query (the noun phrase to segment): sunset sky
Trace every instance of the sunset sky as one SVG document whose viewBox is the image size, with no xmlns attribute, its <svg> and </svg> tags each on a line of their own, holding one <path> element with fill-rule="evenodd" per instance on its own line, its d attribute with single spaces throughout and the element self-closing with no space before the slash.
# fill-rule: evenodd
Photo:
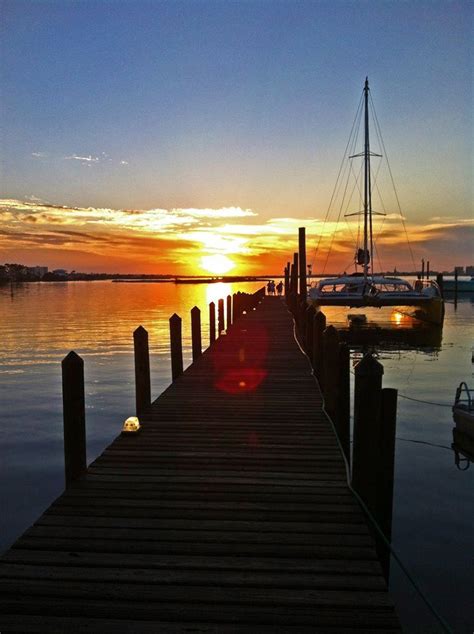
<svg viewBox="0 0 474 634">
<path fill-rule="evenodd" d="M 324 1 L 309 2 L 268 0 L 226 1 L 41 1 L 3 0 L 0 10 L 1 125 L 0 261 L 85 271 L 202 274 L 216 267 L 238 274 L 279 273 L 296 247 L 298 226 L 307 226 L 309 259 L 315 272 L 350 270 L 358 219 L 336 221 L 339 207 L 323 222 L 367 74 L 410 241 L 410 253 L 389 179 L 381 170 L 374 205 L 388 215 L 376 221 L 377 251 L 382 269 L 411 269 L 424 256 L 435 270 L 473 263 L 472 2 Z M 344 211 L 359 211 L 359 201 L 358 194 L 344 205 Z"/>
</svg>

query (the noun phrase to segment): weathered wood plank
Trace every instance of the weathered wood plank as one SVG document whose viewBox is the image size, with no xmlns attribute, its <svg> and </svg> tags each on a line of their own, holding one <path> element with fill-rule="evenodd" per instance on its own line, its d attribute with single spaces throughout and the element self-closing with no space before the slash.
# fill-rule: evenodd
<svg viewBox="0 0 474 634">
<path fill-rule="evenodd" d="M 139 620 L 108 618 L 73 617 L 63 616 L 36 616 L 22 615 L 20 625 L 17 616 L 1 618 L 7 632 L 49 632 L 54 633 L 75 632 L 82 633 L 101 632 L 101 634 L 115 634 L 119 631 L 123 634 L 154 634 L 158 631 L 163 634 L 248 634 L 250 625 L 244 624 L 197 622 L 193 623 L 187 622 L 177 623 Z M 301 625 L 273 625 L 267 626 L 260 623 L 258 627 L 259 634 L 361 634 L 361 630 L 357 628 L 336 626 L 335 627 L 314 625 L 305 626 Z M 370 633 L 396 634 L 400 630 L 384 627 L 380 628 L 371 627 Z"/>
<path fill-rule="evenodd" d="M 260 625 L 289 625 L 293 627 L 303 626 L 332 627 L 337 631 L 340 626 L 360 628 L 365 632 L 374 627 L 385 628 L 398 628 L 398 621 L 391 607 L 361 606 L 347 608 L 331 606 L 319 606 L 311 607 L 299 605 L 293 610 L 287 606 L 271 605 L 256 605 L 220 604 L 218 613 L 210 608 L 210 603 L 197 603 L 181 604 L 171 603 L 145 604 L 123 601 L 113 602 L 87 599 L 42 597 L 24 595 L 22 599 L 15 598 L 0 599 L 0 606 L 6 614 L 30 615 L 45 614 L 53 616 L 72 616 L 109 619 L 111 614 L 118 619 L 138 619 L 159 622 L 169 622 L 208 623 L 210 616 L 215 616 L 216 623 L 246 623 L 260 632 Z"/>
<path fill-rule="evenodd" d="M 166 555 L 153 555 L 129 554 L 126 558 L 120 557 L 113 553 L 82 552 L 27 550 L 16 548 L 8 551 L 2 558 L 2 562 L 42 565 L 67 566 L 87 566 L 93 568 L 111 567 L 149 569 L 170 569 L 248 571 L 274 572 L 285 573 L 322 573 L 344 575 L 377 575 L 380 569 L 377 560 L 347 560 L 342 567 L 340 560 L 305 558 L 249 557 L 235 557 L 223 555 L 218 557 L 208 556 Z"/>
<path fill-rule="evenodd" d="M 199 569 L 156 569 L 136 568 L 132 569 L 101 567 L 47 566 L 12 564 L 1 564 L 0 569 L 0 579 L 13 581 L 26 580 L 68 581 L 96 583 L 169 585 L 198 586 L 214 585 L 236 587 L 306 588 L 329 590 L 361 590 L 384 591 L 386 587 L 384 581 L 379 575 L 372 576 L 351 575 L 347 573 L 343 576 L 336 574 L 320 574 L 299 572 L 291 577 L 285 572 L 238 571 Z"/>
</svg>

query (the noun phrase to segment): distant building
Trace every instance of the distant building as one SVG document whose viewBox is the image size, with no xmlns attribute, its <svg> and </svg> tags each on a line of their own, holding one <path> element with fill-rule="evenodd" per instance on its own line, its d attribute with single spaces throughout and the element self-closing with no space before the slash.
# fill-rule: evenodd
<svg viewBox="0 0 474 634">
<path fill-rule="evenodd" d="M 28 273 L 33 276 L 37 277 L 41 279 L 47 272 L 48 274 L 48 267 L 44 266 L 36 266 L 32 267 L 28 267 Z"/>
<path fill-rule="evenodd" d="M 464 267 L 462 266 L 455 266 L 453 271 L 459 275 L 464 275 Z"/>
<path fill-rule="evenodd" d="M 66 272 L 68 271 L 64 269 L 56 269 L 51 272 L 56 275 L 65 276 L 69 273 Z"/>
</svg>

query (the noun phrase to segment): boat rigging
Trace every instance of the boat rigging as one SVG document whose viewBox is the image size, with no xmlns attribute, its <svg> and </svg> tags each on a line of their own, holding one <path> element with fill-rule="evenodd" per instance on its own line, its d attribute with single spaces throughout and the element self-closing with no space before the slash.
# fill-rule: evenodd
<svg viewBox="0 0 474 634">
<path fill-rule="evenodd" d="M 374 250 L 373 215 L 385 216 L 385 213 L 374 211 L 372 207 L 372 184 L 371 158 L 383 156 L 372 151 L 370 147 L 369 112 L 369 83 L 366 77 L 363 92 L 364 131 L 364 146 L 362 152 L 348 155 L 349 160 L 363 157 L 363 211 L 345 214 L 347 216 L 363 215 L 363 244 L 356 246 L 354 264 L 362 267 L 362 272 L 323 279 L 309 290 L 308 299 L 317 306 L 328 305 L 358 307 L 372 306 L 376 307 L 389 306 L 415 306 L 419 316 L 434 324 L 442 324 L 444 315 L 444 304 L 438 285 L 432 281 L 417 280 L 414 286 L 405 279 L 374 273 Z M 357 135 L 352 139 L 355 144 Z"/>
</svg>

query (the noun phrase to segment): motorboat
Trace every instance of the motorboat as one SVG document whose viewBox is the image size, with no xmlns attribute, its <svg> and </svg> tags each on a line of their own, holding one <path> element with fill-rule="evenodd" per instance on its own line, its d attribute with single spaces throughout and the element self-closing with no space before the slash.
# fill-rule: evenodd
<svg viewBox="0 0 474 634">
<path fill-rule="evenodd" d="M 418 279 L 413 285 L 405 279 L 377 274 L 373 271 L 374 252 L 373 215 L 387 215 L 372 210 L 372 191 L 371 158 L 383 156 L 371 151 L 369 139 L 369 83 L 366 77 L 363 93 L 364 115 L 364 147 L 363 152 L 350 155 L 348 159 L 363 158 L 364 185 L 363 190 L 363 211 L 345 214 L 346 216 L 363 215 L 363 239 L 356 247 L 354 262 L 356 268 L 362 269 L 349 275 L 345 273 L 339 276 L 322 279 L 309 289 L 308 300 L 316 306 L 333 306 L 366 307 L 403 306 L 416 307 L 416 317 L 431 324 L 442 325 L 444 316 L 444 303 L 440 289 L 437 283 L 431 280 Z"/>
<path fill-rule="evenodd" d="M 467 384 L 465 382 L 461 382 L 456 391 L 455 399 L 452 410 L 453 412 L 453 418 L 456 424 L 456 428 L 469 436 L 474 440 L 474 391 L 468 388 Z"/>
<path fill-rule="evenodd" d="M 452 448 L 455 454 L 455 464 L 461 470 L 466 470 L 469 466 L 470 462 L 474 462 L 474 391 L 468 387 L 465 382 L 461 382 L 456 391 L 455 400 L 452 408 L 455 425 L 453 429 L 453 439 Z"/>
</svg>

